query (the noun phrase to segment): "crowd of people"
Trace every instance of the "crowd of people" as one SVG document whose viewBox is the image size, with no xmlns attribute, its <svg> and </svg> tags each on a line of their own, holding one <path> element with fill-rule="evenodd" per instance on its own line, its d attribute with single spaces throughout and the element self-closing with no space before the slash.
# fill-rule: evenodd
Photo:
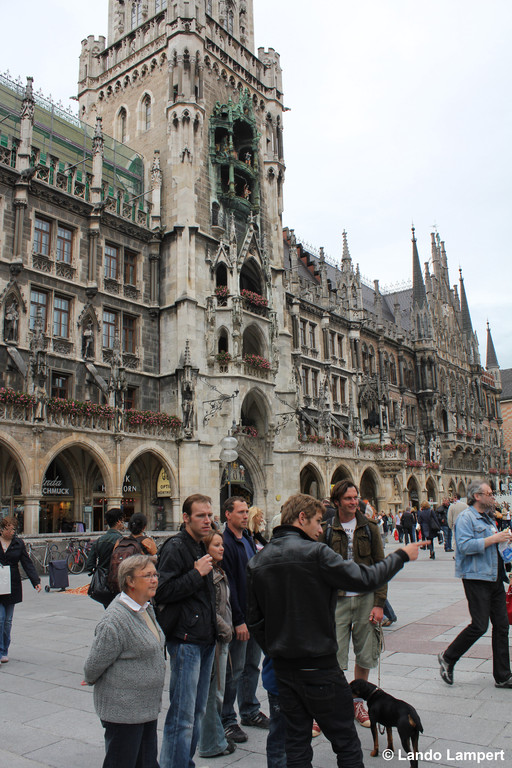
<svg viewBox="0 0 512 768">
<path fill-rule="evenodd" d="M 202 758 L 226 757 L 248 739 L 247 728 L 265 731 L 268 768 L 311 768 L 313 736 L 324 732 L 341 767 L 360 768 L 363 764 L 356 724 L 370 726 L 365 701 L 353 697 L 346 679 L 350 644 L 354 652 L 354 678 L 366 680 L 380 660 L 382 627 L 397 619 L 387 598 L 388 582 L 426 546 L 434 560 L 433 538 L 441 533 L 446 550 L 451 552 L 454 535 L 456 576 L 461 576 L 472 621 L 438 658 L 442 680 L 452 686 L 456 662 L 487 629 L 490 620 L 493 627 L 493 671 L 496 687 L 512 689 L 504 583 L 507 579 L 500 551 L 511 542 L 510 516 L 504 508 L 497 513 L 491 488 L 483 481 L 468 488 L 468 504 L 446 498 L 435 510 L 428 503 L 393 514 L 377 514 L 349 479 L 336 483 L 329 498 L 321 502 L 305 494 L 294 494 L 285 503 L 267 536 L 264 512 L 237 495 L 227 499 L 222 508 L 223 525 L 213 518 L 210 496 L 193 494 L 184 501 L 181 531 L 165 540 L 158 553 L 155 542 L 145 534 L 146 518 L 141 513 L 131 516 L 127 533 L 120 509 L 107 512 L 108 531 L 96 541 L 87 563 L 91 572 L 115 573 L 110 599 L 101 600 L 106 610 L 98 624 L 84 670 L 84 685 L 94 686 L 94 705 L 105 731 L 105 768 L 193 768 L 196 751 Z M 21 598 L 18 563 L 24 567 L 34 587 L 40 590 L 40 581 L 10 518 L 0 521 L 0 564 L 10 570 L 12 594 L 0 594 L 0 662 L 7 662 L 13 607 Z M 166 654 L 170 663 L 169 703 L 159 752 L 157 742 L 157 718 L 162 705 Z M 269 714 L 263 713 L 257 695 L 260 676 L 268 695 Z M 404 544 L 385 557 L 383 544 L 390 533 Z"/>
</svg>

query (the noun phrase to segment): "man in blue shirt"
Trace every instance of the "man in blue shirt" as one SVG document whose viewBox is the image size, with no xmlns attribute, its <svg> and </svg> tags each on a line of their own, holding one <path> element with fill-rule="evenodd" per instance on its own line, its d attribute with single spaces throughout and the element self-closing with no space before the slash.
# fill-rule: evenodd
<svg viewBox="0 0 512 768">
<path fill-rule="evenodd" d="M 228 576 L 232 612 L 235 634 L 229 648 L 230 664 L 228 664 L 222 714 L 222 721 L 227 739 L 239 744 L 247 741 L 248 737 L 238 724 L 234 704 L 237 697 L 242 725 L 268 729 L 270 719 L 259 710 L 260 705 L 256 695 L 256 689 L 258 684 L 261 650 L 247 628 L 246 619 L 247 600 L 246 573 L 247 562 L 255 555 L 255 548 L 246 531 L 248 520 L 248 504 L 242 497 L 234 496 L 227 499 L 223 507 L 226 518 L 226 525 L 223 536 L 224 544 L 223 568 Z"/>
<path fill-rule="evenodd" d="M 509 529 L 498 532 L 492 515 L 495 505 L 492 489 L 485 481 L 469 485 L 467 497 L 468 507 L 457 517 L 454 528 L 456 547 L 455 563 L 457 576 L 462 579 L 472 621 L 438 657 L 441 678 L 448 684 L 453 685 L 453 666 L 487 630 L 490 618 L 492 629 L 493 672 L 496 688 L 512 688 L 512 675 L 510 664 L 508 638 L 509 626 L 503 582 L 506 578 L 503 561 L 498 549 L 499 544 L 512 541 L 512 534 Z"/>
</svg>

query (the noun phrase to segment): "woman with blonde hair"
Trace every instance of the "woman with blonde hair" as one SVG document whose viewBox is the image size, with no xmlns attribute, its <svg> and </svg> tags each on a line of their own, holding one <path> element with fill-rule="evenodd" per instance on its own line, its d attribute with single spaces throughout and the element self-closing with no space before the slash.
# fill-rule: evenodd
<svg viewBox="0 0 512 768">
<path fill-rule="evenodd" d="M 268 542 L 264 537 L 262 531 L 265 531 L 265 519 L 263 510 L 256 506 L 251 506 L 248 511 L 249 513 L 247 530 L 253 541 L 257 551 L 261 550 Z"/>
</svg>

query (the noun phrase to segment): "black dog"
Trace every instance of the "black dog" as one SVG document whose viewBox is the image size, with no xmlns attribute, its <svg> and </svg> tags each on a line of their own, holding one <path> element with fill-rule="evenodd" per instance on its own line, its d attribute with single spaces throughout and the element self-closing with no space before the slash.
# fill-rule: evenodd
<svg viewBox="0 0 512 768">
<path fill-rule="evenodd" d="M 393 725 L 397 728 L 403 748 L 406 753 L 414 753 L 414 759 L 410 761 L 411 768 L 417 768 L 418 764 L 417 755 L 419 734 L 423 729 L 419 716 L 414 708 L 406 702 L 395 698 L 382 690 L 375 685 L 362 679 L 357 679 L 349 683 L 354 697 L 366 700 L 367 704 L 371 730 L 374 742 L 374 748 L 370 756 L 377 756 L 379 752 L 378 745 L 378 734 L 377 723 L 385 726 L 387 734 L 387 749 L 394 751 L 392 732 Z"/>
</svg>

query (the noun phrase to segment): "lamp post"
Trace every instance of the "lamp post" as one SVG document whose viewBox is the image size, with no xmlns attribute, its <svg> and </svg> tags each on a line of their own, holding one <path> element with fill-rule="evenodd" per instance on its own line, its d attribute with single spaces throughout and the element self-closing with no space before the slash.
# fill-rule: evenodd
<svg viewBox="0 0 512 768">
<path fill-rule="evenodd" d="M 238 442 L 235 437 L 228 435 L 222 439 L 220 444 L 222 449 L 220 455 L 220 460 L 227 465 L 228 494 L 229 499 L 231 496 L 231 475 L 230 471 L 231 463 L 235 461 L 238 457 L 238 453 L 236 449 L 238 446 Z"/>
</svg>

